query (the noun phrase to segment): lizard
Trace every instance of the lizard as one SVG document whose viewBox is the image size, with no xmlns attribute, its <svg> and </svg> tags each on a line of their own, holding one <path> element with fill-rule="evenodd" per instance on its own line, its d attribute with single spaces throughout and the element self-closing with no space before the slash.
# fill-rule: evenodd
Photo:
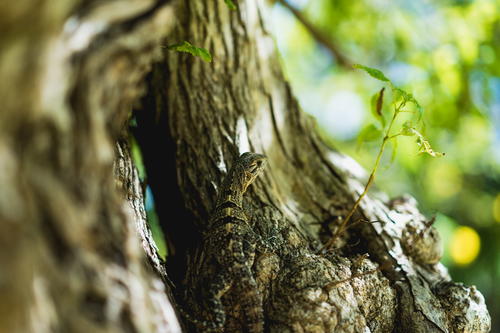
<svg viewBox="0 0 500 333">
<path fill-rule="evenodd" d="M 267 246 L 253 230 L 243 209 L 243 197 L 249 185 L 253 183 L 265 167 L 267 158 L 263 155 L 250 152 L 246 152 L 239 157 L 229 171 L 220 188 L 214 209 L 208 221 L 208 228 L 203 237 L 203 252 L 217 267 L 212 275 L 205 278 L 201 277 L 202 287 L 206 290 L 208 299 L 207 304 L 212 315 L 213 321 L 201 321 L 188 315 L 188 319 L 206 330 L 220 331 L 224 328 L 226 320 L 226 313 L 222 298 L 231 288 L 236 289 L 240 306 L 240 314 L 245 315 L 244 326 L 249 333 L 260 333 L 264 331 L 263 299 L 257 287 L 256 281 L 251 268 L 254 261 L 256 249 L 263 253 L 268 250 Z"/>
</svg>

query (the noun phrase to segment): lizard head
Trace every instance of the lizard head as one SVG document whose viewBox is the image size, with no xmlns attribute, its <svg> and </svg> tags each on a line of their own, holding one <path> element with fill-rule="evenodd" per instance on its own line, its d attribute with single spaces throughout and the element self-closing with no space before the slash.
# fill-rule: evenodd
<svg viewBox="0 0 500 333">
<path fill-rule="evenodd" d="M 244 152 L 238 159 L 235 164 L 237 174 L 239 175 L 239 184 L 242 188 L 243 192 L 245 192 L 248 186 L 253 183 L 265 167 L 267 158 L 263 155 L 255 153 L 249 152 Z"/>
</svg>

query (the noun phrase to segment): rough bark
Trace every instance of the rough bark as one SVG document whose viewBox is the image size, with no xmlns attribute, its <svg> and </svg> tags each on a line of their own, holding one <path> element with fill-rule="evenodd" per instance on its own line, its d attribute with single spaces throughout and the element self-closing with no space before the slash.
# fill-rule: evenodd
<svg viewBox="0 0 500 333">
<path fill-rule="evenodd" d="M 0 301 L 0 332 L 179 332 L 180 328 L 167 295 L 164 271 L 160 262 L 146 227 L 141 188 L 126 142 L 126 129 L 132 105 L 143 92 L 143 77 L 150 69 L 150 64 L 161 57 L 160 39 L 170 31 L 174 17 L 171 4 L 165 1 L 21 1 L 0 4 L 0 96 L 3 110 L 0 114 Z"/>
<path fill-rule="evenodd" d="M 372 193 L 362 203 L 357 216 L 384 223 L 362 225 L 343 236 L 343 241 L 360 243 L 325 256 L 317 253 L 338 216 L 345 215 L 362 186 L 365 174 L 353 160 L 326 148 L 316 136 L 313 122 L 301 112 L 280 70 L 272 38 L 265 24 L 263 1 L 238 1 L 238 10 L 230 11 L 223 1 L 179 1 L 176 8 L 170 1 L 150 0 L 80 1 L 21 1 L 0 4 L 0 97 L 4 108 L 0 115 L 0 308 L 0 332 L 175 332 L 180 330 L 168 298 L 169 282 L 145 222 L 141 188 L 126 142 L 126 126 L 132 108 L 147 86 L 147 95 L 136 112 L 140 122 L 139 132 L 158 131 L 157 141 L 143 147 L 160 217 L 173 249 L 166 268 L 177 285 L 178 302 L 199 314 L 210 317 L 210 312 L 192 299 L 201 242 L 198 233 L 204 230 L 224 176 L 238 154 L 250 150 L 268 155 L 268 167 L 247 193 L 244 203 L 255 230 L 273 250 L 259 254 L 252 269 L 264 300 L 265 327 L 271 331 L 317 332 L 400 331 L 423 332 L 487 332 L 490 320 L 481 295 L 475 288 L 453 283 L 442 265 L 436 262 L 439 252 L 432 229 L 428 229 L 411 198 L 389 201 L 380 194 Z M 187 55 L 161 50 L 165 36 L 168 44 L 186 40 L 210 50 L 215 60 L 209 64 Z M 241 330 L 238 294 L 233 289 L 223 298 L 228 314 L 227 331 Z M 372 274 L 351 278 L 385 263 L 388 268 Z M 165 59 L 155 66 L 146 86 L 142 83 L 153 62 Z M 168 189 L 179 194 L 166 199 Z M 163 165 L 165 156 L 173 158 Z"/>
<path fill-rule="evenodd" d="M 360 242 L 354 247 L 347 246 L 330 254 L 319 254 L 318 250 L 336 224 L 336 219 L 346 215 L 355 198 L 362 192 L 366 174 L 353 160 L 325 147 L 315 134 L 313 121 L 301 112 L 281 72 L 272 37 L 266 25 L 266 8 L 262 1 L 239 1 L 237 11 L 230 11 L 222 1 L 180 1 L 177 10 L 179 22 L 175 28 L 176 41 L 189 40 L 192 44 L 211 50 L 214 60 L 211 64 L 184 54 L 170 53 L 165 61 L 156 68 L 152 85 L 165 86 L 166 96 L 154 107 L 166 113 L 175 153 L 179 188 L 187 208 L 194 216 L 195 224 L 200 232 L 211 232 L 206 227 L 224 176 L 238 155 L 246 151 L 262 153 L 268 157 L 268 167 L 245 196 L 245 205 L 255 230 L 273 251 L 258 254 L 252 268 L 260 293 L 263 297 L 266 329 L 272 332 L 389 332 L 484 332 L 489 330 L 490 320 L 482 295 L 474 288 L 453 282 L 439 259 L 442 251 L 438 235 L 419 212 L 413 199 L 404 197 L 390 201 L 382 193 L 370 193 L 361 203 L 357 218 L 380 223 L 363 223 L 343 235 L 343 244 Z M 187 251 L 187 272 L 185 278 L 175 280 L 179 288 L 185 290 L 178 299 L 198 317 L 213 319 L 210 306 L 198 296 L 207 286 L 201 281 L 203 262 L 211 253 L 203 253 L 201 241 Z M 226 331 L 236 332 L 244 329 L 244 314 L 239 311 L 242 297 L 237 288 L 232 288 L 223 297 L 227 318 L 225 325 Z M 385 269 L 368 275 L 361 274 L 380 265 Z M 173 221 L 165 227 L 167 234 L 174 224 L 187 222 Z M 179 270 L 177 261 L 166 269 Z M 182 243 L 173 241 L 180 248 L 186 248 Z"/>
</svg>

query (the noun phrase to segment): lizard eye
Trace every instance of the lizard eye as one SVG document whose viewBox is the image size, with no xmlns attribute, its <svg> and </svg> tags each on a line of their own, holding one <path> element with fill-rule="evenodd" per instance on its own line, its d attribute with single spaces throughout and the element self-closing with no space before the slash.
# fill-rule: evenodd
<svg viewBox="0 0 500 333">
<path fill-rule="evenodd" d="M 253 173 L 257 171 L 262 167 L 263 162 L 264 161 L 258 160 L 249 165 L 249 172 Z"/>
<path fill-rule="evenodd" d="M 256 162 L 252 163 L 249 167 L 249 172 L 253 173 L 254 172 L 255 172 L 258 167 L 258 164 Z"/>
</svg>

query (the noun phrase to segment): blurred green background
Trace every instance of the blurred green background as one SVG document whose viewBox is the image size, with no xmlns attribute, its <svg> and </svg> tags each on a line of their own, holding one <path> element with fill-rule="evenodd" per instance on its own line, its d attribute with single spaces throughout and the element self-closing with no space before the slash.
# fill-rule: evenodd
<svg viewBox="0 0 500 333">
<path fill-rule="evenodd" d="M 390 163 L 390 150 L 386 153 L 376 179 L 377 186 L 393 197 L 407 192 L 416 197 L 422 210 L 428 217 L 436 215 L 436 226 L 444 239 L 445 253 L 443 260 L 454 280 L 477 286 L 485 297 L 493 323 L 492 331 L 500 333 L 500 218 L 500 0 L 469 1 L 465 0 L 358 0 L 281 0 L 275 2 L 271 19 L 285 72 L 304 111 L 316 117 L 322 135 L 338 149 L 359 161 L 367 170 L 371 170 L 380 142 L 363 144 L 358 150 L 357 137 L 363 127 L 375 121 L 370 110 L 370 99 L 383 85 L 360 70 L 353 70 L 350 64 L 357 63 L 380 69 L 398 86 L 412 93 L 424 108 L 425 134 L 437 151 L 446 152 L 446 157 L 434 158 L 418 154 L 414 138 L 399 139 L 395 161 Z M 305 19 L 325 41 L 320 42 L 303 23 Z M 290 5 L 299 12 L 298 16 L 290 10 Z"/>
</svg>

